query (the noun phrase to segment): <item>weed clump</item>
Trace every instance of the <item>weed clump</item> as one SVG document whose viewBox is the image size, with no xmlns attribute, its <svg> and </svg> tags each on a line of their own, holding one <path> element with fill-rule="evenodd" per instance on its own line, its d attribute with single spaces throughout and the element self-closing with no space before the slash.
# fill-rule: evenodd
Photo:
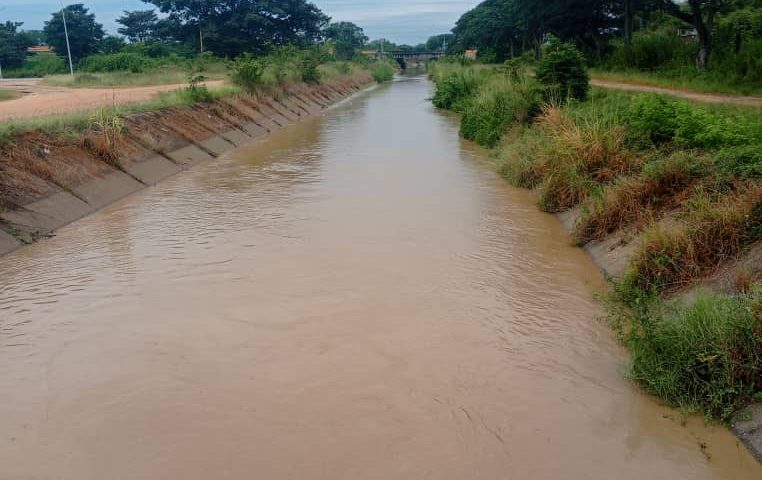
<svg viewBox="0 0 762 480">
<path fill-rule="evenodd" d="M 549 91 L 549 95 L 556 98 L 582 100 L 587 98 L 590 88 L 590 80 L 586 67 L 586 62 L 584 56 L 573 44 L 561 42 L 557 39 L 553 39 L 537 68 L 537 78 Z"/>
<path fill-rule="evenodd" d="M 632 355 L 631 376 L 649 392 L 668 401 L 672 405 L 692 411 L 698 410 L 726 420 L 745 402 L 762 389 L 762 284 L 756 284 L 749 292 L 735 296 L 700 294 L 691 306 L 669 305 L 648 313 L 631 315 L 628 333 L 625 338 Z"/>
<path fill-rule="evenodd" d="M 514 124 L 522 124 L 531 120 L 538 112 L 541 98 L 540 91 L 535 82 L 525 77 L 513 80 L 503 76 L 492 79 L 481 87 L 476 95 L 464 109 L 460 130 L 463 137 L 486 147 L 495 147 L 505 132 Z"/>
</svg>

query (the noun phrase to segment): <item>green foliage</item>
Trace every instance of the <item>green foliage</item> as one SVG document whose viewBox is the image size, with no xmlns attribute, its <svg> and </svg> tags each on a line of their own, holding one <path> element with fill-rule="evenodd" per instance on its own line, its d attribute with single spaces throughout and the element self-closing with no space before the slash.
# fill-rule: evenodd
<svg viewBox="0 0 762 480">
<path fill-rule="evenodd" d="M 669 305 L 659 310 L 633 315 L 626 341 L 632 355 L 632 377 L 648 391 L 681 408 L 701 411 L 727 419 L 762 387 L 758 382 L 759 371 L 762 367 L 762 285 L 757 285 L 749 293 L 735 296 L 700 294 L 696 302 L 691 306 Z"/>
<path fill-rule="evenodd" d="M 29 37 L 19 30 L 22 24 L 8 21 L 3 24 L 0 22 L 0 65 L 7 70 L 11 68 L 18 68 L 23 62 L 26 57 L 26 48 L 33 43 Z"/>
<path fill-rule="evenodd" d="M 494 147 L 503 135 L 513 124 L 529 122 L 538 111 L 541 99 L 541 89 L 532 79 L 524 78 L 515 80 L 502 76 L 497 76 L 492 78 L 479 88 L 478 92 L 468 104 L 463 113 L 460 132 L 463 137 L 486 147 Z"/>
<path fill-rule="evenodd" d="M 762 132 L 762 126 L 759 119 L 742 115 L 730 115 L 723 113 L 717 113 L 704 106 L 697 105 L 689 102 L 652 94 L 637 96 L 633 101 L 626 120 L 633 132 L 646 138 L 654 143 L 674 142 L 680 145 L 690 147 L 717 148 L 729 146 L 758 143 Z"/>
<path fill-rule="evenodd" d="M 150 58 L 133 53 L 127 52 L 121 52 L 121 53 L 94 55 L 85 58 L 78 63 L 78 70 L 86 72 L 113 72 L 122 71 L 136 73 L 141 73 L 155 66 L 156 62 Z"/>
<path fill-rule="evenodd" d="M 553 41 L 537 67 L 537 79 L 551 91 L 560 94 L 562 98 L 570 98 L 578 100 L 586 100 L 590 87 L 590 81 L 584 57 L 580 51 L 572 44 Z"/>
<path fill-rule="evenodd" d="M 762 178 L 762 143 L 725 147 L 719 151 L 717 157 L 718 166 L 720 172 L 726 175 L 734 175 L 746 179 L 758 179 Z"/>
<path fill-rule="evenodd" d="M 382 63 L 374 68 L 371 73 L 374 79 L 378 83 L 382 83 L 387 82 L 392 80 L 394 76 L 394 70 L 392 66 L 386 63 Z"/>
<path fill-rule="evenodd" d="M 693 57 L 696 47 L 678 37 L 676 29 L 661 29 L 656 31 L 648 31 L 638 32 L 634 35 L 630 45 L 619 39 L 613 43 L 613 52 L 604 62 L 605 67 L 613 69 L 635 69 L 639 70 L 674 69 L 689 67 L 692 74 L 696 74 L 693 66 Z"/>
<path fill-rule="evenodd" d="M 156 35 L 159 22 L 158 17 L 154 10 L 144 10 L 128 11 L 124 10 L 122 16 L 115 21 L 123 26 L 118 29 L 118 33 L 128 38 L 131 42 L 140 43 L 152 40 Z"/>
<path fill-rule="evenodd" d="M 188 86 L 181 91 L 181 95 L 187 103 L 191 104 L 201 102 L 207 102 L 212 101 L 214 97 L 207 87 L 203 83 L 206 77 L 196 72 L 191 72 L 188 76 Z"/>
<path fill-rule="evenodd" d="M 264 67 L 261 61 L 255 59 L 252 55 L 247 53 L 235 60 L 233 67 L 233 72 L 231 76 L 231 80 L 246 91 L 251 93 L 261 86 Z"/>
<path fill-rule="evenodd" d="M 98 47 L 98 51 L 103 54 L 114 54 L 119 52 L 123 50 L 127 43 L 120 37 L 109 35 L 101 40 Z"/>
<path fill-rule="evenodd" d="M 433 72 L 433 79 L 437 87 L 433 100 L 434 105 L 438 108 L 462 111 L 464 107 L 464 104 L 477 89 L 484 80 L 484 76 L 479 73 L 476 69 L 465 67 L 456 63 L 439 62 L 436 66 Z"/>
<path fill-rule="evenodd" d="M 362 28 L 351 22 L 337 22 L 329 25 L 325 30 L 324 34 L 326 38 L 333 42 L 335 48 L 335 52 L 338 59 L 348 60 L 353 58 L 356 51 L 364 46 L 368 39 Z"/>
<path fill-rule="evenodd" d="M 200 33 L 204 40 L 204 50 L 210 51 L 219 56 L 233 58 L 248 52 L 260 55 L 269 53 L 274 47 L 289 45 L 305 47 L 315 44 L 322 36 L 322 32 L 330 19 L 315 4 L 305 0 L 223 0 L 214 2 L 194 0 L 149 0 L 168 16 L 156 28 L 161 31 L 159 37 L 168 37 L 198 48 Z M 203 28 L 199 32 L 199 24 Z"/>
<path fill-rule="evenodd" d="M 65 7 L 66 23 L 73 62 L 77 62 L 86 56 L 96 53 L 99 43 L 103 38 L 105 34 L 103 26 L 95 21 L 95 15 L 90 13 L 88 9 L 82 4 L 74 4 Z M 49 43 L 59 55 L 63 56 L 67 55 L 67 46 L 63 19 L 61 11 L 56 11 L 50 20 L 45 22 L 44 31 Z"/>
<path fill-rule="evenodd" d="M 8 77 L 26 78 L 33 77 L 42 77 L 67 72 L 68 68 L 64 59 L 52 53 L 39 53 L 41 54 L 32 55 L 26 58 L 20 68 L 12 70 L 4 70 L 4 75 Z"/>
<path fill-rule="evenodd" d="M 307 83 L 319 83 L 321 78 L 321 74 L 319 70 L 320 61 L 318 53 L 313 52 L 307 52 L 303 54 L 301 64 L 301 76 L 303 81 Z"/>
</svg>

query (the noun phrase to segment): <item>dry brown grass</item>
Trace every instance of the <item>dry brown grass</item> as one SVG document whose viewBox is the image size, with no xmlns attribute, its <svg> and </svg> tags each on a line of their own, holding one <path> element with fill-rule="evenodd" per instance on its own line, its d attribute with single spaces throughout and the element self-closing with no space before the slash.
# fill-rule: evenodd
<svg viewBox="0 0 762 480">
<path fill-rule="evenodd" d="M 578 243 L 583 244 L 593 240 L 601 240 L 607 235 L 623 227 L 632 226 L 638 229 L 664 212 L 675 208 L 685 200 L 685 194 L 696 180 L 708 174 L 707 160 L 689 153 L 680 152 L 664 158 L 656 160 L 646 165 L 638 175 L 621 177 L 612 184 L 604 188 L 600 195 L 591 197 L 583 204 L 583 213 L 575 227 L 575 237 Z"/>
<path fill-rule="evenodd" d="M 645 231 L 639 248 L 634 256 L 625 282 L 644 291 L 670 292 L 679 290 L 691 284 L 695 279 L 712 273 L 724 262 L 733 258 L 747 246 L 760 240 L 762 225 L 762 185 L 753 185 L 740 186 L 737 191 L 725 195 L 715 196 L 705 193 L 698 194 L 691 200 L 692 204 L 679 225 L 672 228 L 655 226 Z"/>
</svg>

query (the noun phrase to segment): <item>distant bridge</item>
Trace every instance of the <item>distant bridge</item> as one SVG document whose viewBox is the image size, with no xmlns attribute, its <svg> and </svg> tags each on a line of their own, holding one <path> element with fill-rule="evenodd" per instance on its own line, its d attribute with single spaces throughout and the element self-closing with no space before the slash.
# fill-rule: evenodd
<svg viewBox="0 0 762 480">
<path fill-rule="evenodd" d="M 418 65 L 424 64 L 431 60 L 435 60 L 446 56 L 446 53 L 442 51 L 428 51 L 420 52 L 398 51 L 394 51 L 383 54 L 379 53 L 379 55 L 385 55 L 395 59 L 404 69 L 409 65 L 419 64 Z"/>
</svg>

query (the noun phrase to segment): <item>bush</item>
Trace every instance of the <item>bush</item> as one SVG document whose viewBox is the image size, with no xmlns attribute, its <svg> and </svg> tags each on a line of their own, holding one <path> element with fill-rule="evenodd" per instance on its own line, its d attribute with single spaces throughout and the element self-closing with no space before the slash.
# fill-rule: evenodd
<svg viewBox="0 0 762 480">
<path fill-rule="evenodd" d="M 512 80 L 502 75 L 494 78 L 481 87 L 474 98 L 465 109 L 461 123 L 461 135 L 466 138 L 486 147 L 494 147 L 512 124 L 528 122 L 538 112 L 541 97 L 540 90 L 534 81 L 525 77 L 518 80 Z"/>
<path fill-rule="evenodd" d="M 579 100 L 586 100 L 590 87 L 590 79 L 586 69 L 585 59 L 582 53 L 572 44 L 552 40 L 549 49 L 544 55 L 537 68 L 537 78 L 549 91 L 550 95 L 560 94 L 561 98 L 571 98 Z"/>
<path fill-rule="evenodd" d="M 672 28 L 667 30 L 636 32 L 633 36 L 631 44 L 627 45 L 620 41 L 614 44 L 614 51 L 605 63 L 608 68 L 631 69 L 646 71 L 658 69 L 677 69 L 685 66 L 695 72 L 694 60 L 696 47 L 682 40 Z"/>
<path fill-rule="evenodd" d="M 441 62 L 435 66 L 433 77 L 437 87 L 433 100 L 433 104 L 438 108 L 460 111 L 464 110 L 465 104 L 483 81 L 483 77 L 473 68 L 456 64 Z"/>
<path fill-rule="evenodd" d="M 319 83 L 321 78 L 320 72 L 318 68 L 320 63 L 318 55 L 307 51 L 302 57 L 301 72 L 302 81 L 309 83 Z"/>
<path fill-rule="evenodd" d="M 726 175 L 734 175 L 744 179 L 758 178 L 762 178 L 762 144 L 752 144 L 726 148 L 719 151 L 717 159 L 720 172 Z"/>
<path fill-rule="evenodd" d="M 68 65 L 64 59 L 52 53 L 41 53 L 29 56 L 25 59 L 20 69 L 4 71 L 4 74 L 9 77 L 25 78 L 26 77 L 41 77 L 68 72 Z"/>
<path fill-rule="evenodd" d="M 181 91 L 181 97 L 188 103 L 208 102 L 214 99 L 207 86 L 202 83 L 205 79 L 203 76 L 197 73 L 190 73 L 188 79 L 188 86 Z"/>
<path fill-rule="evenodd" d="M 94 55 L 82 59 L 78 64 L 78 70 L 91 73 L 98 72 L 109 72 L 126 71 L 134 73 L 141 73 L 155 66 L 156 62 L 149 58 L 135 53 L 123 52 L 118 53 Z"/>
<path fill-rule="evenodd" d="M 674 142 L 681 146 L 692 147 L 715 148 L 753 143 L 758 142 L 756 127 L 740 116 L 712 112 L 705 107 L 653 94 L 646 94 L 635 97 L 627 115 L 626 122 L 635 134 L 639 135 L 654 143 Z"/>
<path fill-rule="evenodd" d="M 387 82 L 392 80 L 394 76 L 394 69 L 390 65 L 386 64 L 382 64 L 374 68 L 372 72 L 372 76 L 376 82 L 381 83 Z"/>
<path fill-rule="evenodd" d="M 251 54 L 247 53 L 235 60 L 231 77 L 234 83 L 242 88 L 247 92 L 252 93 L 262 85 L 262 79 L 264 68 L 263 63 L 256 59 Z"/>
<path fill-rule="evenodd" d="M 688 307 L 670 306 L 663 313 L 652 316 L 639 315 L 632 319 L 632 327 L 627 342 L 633 358 L 631 374 L 645 389 L 676 406 L 692 410 L 698 409 L 727 420 L 746 401 L 760 390 L 759 373 L 762 368 L 762 285 L 756 285 L 749 293 L 736 297 L 701 294 L 694 305 Z"/>
</svg>

